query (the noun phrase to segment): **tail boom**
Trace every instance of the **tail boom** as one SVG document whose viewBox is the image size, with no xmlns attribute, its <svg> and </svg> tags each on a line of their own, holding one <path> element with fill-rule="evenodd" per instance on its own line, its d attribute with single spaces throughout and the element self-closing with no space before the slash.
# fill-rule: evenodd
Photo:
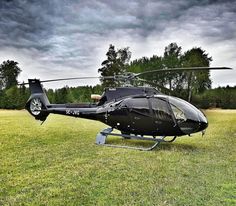
<svg viewBox="0 0 236 206">
<path fill-rule="evenodd" d="M 95 105 L 85 104 L 50 104 L 50 103 L 46 94 L 41 84 L 40 80 L 36 79 L 29 79 L 29 86 L 31 93 L 31 95 L 27 102 L 25 107 L 31 115 L 35 117 L 35 119 L 43 121 L 45 121 L 47 117 L 50 113 L 63 115 L 77 117 L 95 120 L 97 119 L 96 114 L 97 109 Z"/>
</svg>

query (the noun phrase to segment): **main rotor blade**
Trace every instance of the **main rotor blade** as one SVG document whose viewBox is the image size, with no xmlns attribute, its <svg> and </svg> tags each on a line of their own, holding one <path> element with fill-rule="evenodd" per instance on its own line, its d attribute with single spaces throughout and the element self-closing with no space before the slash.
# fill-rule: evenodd
<svg viewBox="0 0 236 206">
<path fill-rule="evenodd" d="M 116 77 L 116 75 L 112 76 L 107 76 L 101 77 L 103 76 L 97 77 L 99 76 L 95 77 L 79 77 L 65 78 L 53 79 L 39 81 L 42 83 L 51 82 L 60 81 L 75 80 L 91 79 L 100 79 L 104 80 L 111 79 L 115 79 Z M 27 85 L 30 83 L 18 83 L 18 85 Z"/>
<path fill-rule="evenodd" d="M 49 82 L 60 81 L 73 80 L 77 80 L 81 79 L 79 80 L 86 79 L 97 79 L 101 77 L 71 77 L 73 78 L 68 78 L 54 79 L 39 81 L 42 83 Z"/>
<path fill-rule="evenodd" d="M 42 83 L 49 82 L 61 81 L 72 80 L 77 80 L 81 79 L 79 80 L 86 79 L 97 79 L 101 77 L 73 77 L 71 78 L 67 78 L 53 79 L 39 81 Z M 20 85 L 27 85 L 30 83 L 19 83 L 21 84 L 17 84 Z"/>
<path fill-rule="evenodd" d="M 205 71 L 210 70 L 228 70 L 233 68 L 225 67 L 184 67 L 182 68 L 170 68 L 164 69 L 154 70 L 142 72 L 135 75 L 135 77 L 137 77 L 145 74 L 156 73 L 174 72 L 183 71 L 202 71 L 207 70 Z"/>
<path fill-rule="evenodd" d="M 155 70 L 147 71 L 135 74 L 136 73 L 130 73 L 130 75 L 129 76 L 121 75 L 108 76 L 92 77 L 76 77 L 68 78 L 52 79 L 39 81 L 42 83 L 60 81 L 73 80 L 92 79 L 108 80 L 111 79 L 117 80 L 122 79 L 133 79 L 142 75 L 154 73 L 163 73 L 167 72 L 186 71 L 195 71 L 214 70 L 220 70 L 231 69 L 233 68 L 223 67 L 187 67 L 183 68 L 172 68 Z M 26 85 L 30 83 L 28 83 L 20 83 L 17 85 Z"/>
</svg>

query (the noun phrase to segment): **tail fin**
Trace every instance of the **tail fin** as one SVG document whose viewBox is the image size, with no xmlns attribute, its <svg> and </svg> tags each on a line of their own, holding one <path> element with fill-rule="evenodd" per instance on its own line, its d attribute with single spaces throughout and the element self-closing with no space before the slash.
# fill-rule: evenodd
<svg viewBox="0 0 236 206">
<path fill-rule="evenodd" d="M 45 121 L 49 113 L 47 110 L 47 106 L 51 104 L 50 103 L 47 97 L 45 92 L 42 87 L 41 84 L 40 80 L 36 79 L 28 79 L 30 91 L 31 91 L 31 95 L 27 102 L 25 107 L 29 112 L 32 115 L 38 120 Z"/>
</svg>

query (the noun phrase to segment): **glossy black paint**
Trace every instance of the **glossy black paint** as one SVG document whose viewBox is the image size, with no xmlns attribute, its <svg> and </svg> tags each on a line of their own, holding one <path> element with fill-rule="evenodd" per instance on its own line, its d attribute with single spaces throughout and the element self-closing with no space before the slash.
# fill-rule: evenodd
<svg viewBox="0 0 236 206">
<path fill-rule="evenodd" d="M 188 102 L 178 98 L 160 94 L 156 89 L 148 87 L 125 87 L 110 89 L 106 89 L 102 96 L 101 100 L 96 104 L 50 104 L 42 88 L 39 80 L 29 80 L 29 83 L 31 91 L 31 96 L 26 105 L 26 109 L 38 120 L 44 121 L 50 113 L 58 114 L 96 120 L 98 120 L 110 126 L 119 130 L 124 134 L 147 135 L 157 136 L 161 135 L 166 136 L 179 136 L 193 133 L 201 131 L 207 128 L 208 124 L 206 117 L 202 112 Z M 36 99 L 32 104 L 32 101 Z"/>
<path fill-rule="evenodd" d="M 133 134 L 148 135 L 157 136 L 161 135 L 170 136 L 179 136 L 193 133 L 205 130 L 208 124 L 206 118 L 202 112 L 192 105 L 180 99 L 163 95 L 154 95 L 150 96 L 146 95 L 141 96 L 126 97 L 119 101 L 106 103 L 102 106 L 97 108 L 97 119 L 112 127 L 117 129 L 121 131 L 126 134 Z M 176 102 L 181 102 L 181 108 L 185 113 L 185 119 L 178 119 L 175 115 L 169 101 L 170 98 Z"/>
</svg>

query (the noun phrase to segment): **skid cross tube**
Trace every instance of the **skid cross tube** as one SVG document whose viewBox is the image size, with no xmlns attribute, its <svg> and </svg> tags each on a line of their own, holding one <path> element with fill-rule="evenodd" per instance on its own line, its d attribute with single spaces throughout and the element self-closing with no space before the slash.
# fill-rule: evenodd
<svg viewBox="0 0 236 206">
<path fill-rule="evenodd" d="M 165 140 L 165 137 L 167 136 L 162 136 L 161 138 L 157 138 L 153 137 L 154 138 L 140 136 L 123 134 L 112 133 L 113 129 L 114 128 L 108 128 L 101 131 L 101 132 L 97 134 L 96 140 L 96 144 L 104 146 L 119 148 L 136 149 L 134 150 L 148 151 L 152 150 L 158 146 L 161 142 L 173 142 L 176 138 L 178 136 L 173 137 L 173 139 L 169 140 Z M 120 145 L 106 144 L 106 140 L 109 135 L 112 136 L 117 136 L 129 139 L 144 140 L 150 141 L 154 141 L 155 143 L 151 146 L 146 148 L 144 147 L 136 147 Z"/>
</svg>

